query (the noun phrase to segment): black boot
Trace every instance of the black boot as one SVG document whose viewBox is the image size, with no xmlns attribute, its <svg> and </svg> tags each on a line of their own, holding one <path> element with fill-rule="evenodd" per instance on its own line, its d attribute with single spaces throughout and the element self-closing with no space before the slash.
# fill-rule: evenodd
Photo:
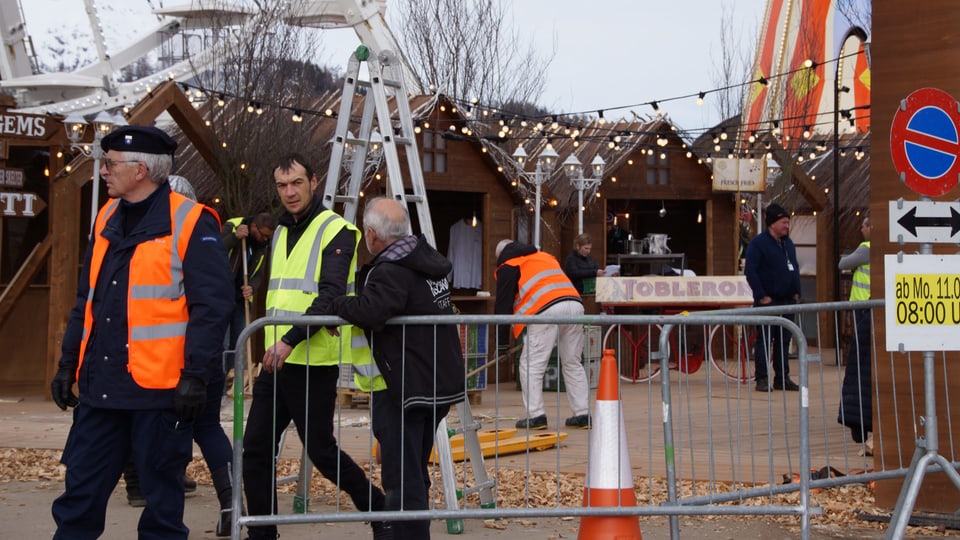
<svg viewBox="0 0 960 540">
<path fill-rule="evenodd" d="M 197 488 L 197 484 L 196 480 L 187 475 L 187 471 L 185 466 L 182 478 L 183 478 L 184 494 L 195 494 Z"/>
<path fill-rule="evenodd" d="M 233 495 L 231 467 L 229 463 L 228 465 L 217 470 L 211 472 L 211 478 L 214 485 L 220 506 L 220 512 L 215 531 L 217 537 L 225 537 L 230 536 L 232 520 L 232 501 Z"/>
<path fill-rule="evenodd" d="M 146 503 L 145 499 L 142 495 L 139 484 L 139 480 L 138 473 L 132 460 L 127 462 L 123 473 L 123 477 L 126 485 L 126 489 L 128 504 L 133 507 L 145 507 Z"/>
<path fill-rule="evenodd" d="M 391 522 L 371 522 L 374 540 L 393 540 L 394 538 L 393 530 Z"/>
</svg>

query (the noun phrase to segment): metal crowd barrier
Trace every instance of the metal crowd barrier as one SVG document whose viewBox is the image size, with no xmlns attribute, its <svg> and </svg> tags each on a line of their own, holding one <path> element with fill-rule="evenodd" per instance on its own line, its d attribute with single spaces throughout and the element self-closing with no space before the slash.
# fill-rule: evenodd
<svg viewBox="0 0 960 540">
<path fill-rule="evenodd" d="M 877 445 L 871 458 L 865 445 L 852 442 L 850 429 L 838 423 L 841 386 L 849 348 L 856 347 L 857 329 L 844 320 L 856 309 L 868 309 L 874 321 L 882 317 L 882 300 L 856 303 L 842 302 L 774 308 L 752 308 L 674 315 L 588 315 L 581 317 L 462 315 L 443 317 L 399 317 L 388 324 L 458 324 L 463 328 L 486 329 L 477 333 L 485 344 L 487 370 L 478 370 L 479 358 L 464 368 L 464 385 L 481 398 L 473 406 L 473 419 L 456 418 L 455 408 L 447 419 L 452 426 L 474 420 L 493 433 L 494 454 L 486 459 L 489 476 L 495 483 L 496 508 L 483 508 L 475 498 L 465 494 L 456 509 L 445 504 L 439 465 L 433 466 L 430 510 L 366 512 L 352 510 L 341 493 L 323 510 L 254 516 L 240 513 L 243 489 L 234 489 L 233 537 L 238 539 L 241 527 L 268 523 L 284 526 L 306 523 L 419 519 L 446 520 L 587 516 L 670 516 L 671 538 L 680 538 L 679 516 L 734 515 L 796 515 L 803 538 L 810 538 L 810 518 L 824 512 L 810 501 L 811 490 L 905 476 L 913 448 L 898 448 L 893 461 L 881 446 L 883 440 L 900 441 L 899 431 L 916 427 L 874 423 Z M 510 359 L 497 361 L 498 324 L 577 324 L 586 326 L 585 368 L 594 368 L 592 356 L 599 346 L 617 351 L 621 398 L 638 505 L 605 507 L 583 506 L 583 477 L 589 462 L 589 431 L 563 427 L 564 418 L 572 415 L 562 391 L 563 382 L 547 376 L 551 385 L 544 393 L 550 426 L 546 433 L 565 434 L 558 447 L 537 451 L 528 448 L 516 453 L 495 451 L 524 411 Z M 759 324 L 792 335 L 791 376 L 800 384 L 800 392 L 756 392 L 752 378 Z M 246 347 L 241 346 L 257 332 L 270 332 L 275 324 L 329 326 L 343 323 L 335 317 L 274 317 L 255 320 L 241 334 L 235 356 L 234 405 L 234 486 L 242 486 L 244 417 L 243 374 Z M 336 436 L 342 447 L 378 484 L 367 410 L 350 408 L 341 402 L 335 416 Z M 896 417 L 919 418 L 923 395 L 890 402 L 877 400 L 876 373 L 892 367 L 892 357 L 870 334 L 872 418 L 895 408 Z M 288 437 L 280 458 L 300 459 L 297 437 Z M 457 492 L 468 493 L 473 479 L 458 465 Z M 950 446 L 940 452 L 957 468 L 956 449 Z M 843 476 L 814 476 L 812 470 L 842 471 Z M 477 371 L 485 374 L 485 388 L 477 388 Z M 781 316 L 785 312 L 797 316 L 796 324 Z M 883 430 L 897 430 L 892 437 L 880 437 Z M 534 432 L 518 431 L 530 442 Z M 822 328 L 835 328 L 833 335 L 823 335 Z"/>
</svg>

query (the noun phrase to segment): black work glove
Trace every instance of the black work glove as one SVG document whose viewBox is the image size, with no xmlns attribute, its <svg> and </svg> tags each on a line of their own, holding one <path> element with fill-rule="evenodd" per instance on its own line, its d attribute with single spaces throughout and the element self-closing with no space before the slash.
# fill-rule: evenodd
<svg viewBox="0 0 960 540">
<path fill-rule="evenodd" d="M 190 376 L 182 376 L 175 389 L 174 398 L 174 409 L 177 416 L 182 420 L 189 422 L 193 421 L 200 413 L 205 405 L 207 396 L 206 385 L 203 381 L 196 377 Z"/>
<path fill-rule="evenodd" d="M 60 366 L 51 383 L 51 394 L 55 403 L 61 410 L 65 410 L 69 407 L 76 407 L 79 403 L 77 396 L 72 392 L 72 387 L 76 380 L 76 366 Z"/>
</svg>

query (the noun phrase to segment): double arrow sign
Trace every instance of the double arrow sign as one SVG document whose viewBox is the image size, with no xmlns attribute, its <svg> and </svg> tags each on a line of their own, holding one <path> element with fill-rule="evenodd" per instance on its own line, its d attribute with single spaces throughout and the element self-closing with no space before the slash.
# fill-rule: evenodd
<svg viewBox="0 0 960 540">
<path fill-rule="evenodd" d="M 910 242 L 933 243 L 960 243 L 960 202 L 907 201 L 899 200 L 889 202 L 890 230 L 890 241 L 900 243 Z"/>
</svg>

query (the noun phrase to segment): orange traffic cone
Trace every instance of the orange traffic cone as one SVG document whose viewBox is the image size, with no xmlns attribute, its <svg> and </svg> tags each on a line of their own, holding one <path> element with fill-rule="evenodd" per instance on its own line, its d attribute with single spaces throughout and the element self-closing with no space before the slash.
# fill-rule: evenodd
<svg viewBox="0 0 960 540">
<path fill-rule="evenodd" d="M 599 382 L 590 433 L 589 462 L 585 485 L 584 506 L 595 507 L 636 506 L 636 497 L 632 480 L 632 473 L 622 407 L 619 396 L 617 359 L 614 350 L 604 349 L 601 364 Z M 638 516 L 583 516 L 580 522 L 578 540 L 642 540 Z"/>
</svg>

